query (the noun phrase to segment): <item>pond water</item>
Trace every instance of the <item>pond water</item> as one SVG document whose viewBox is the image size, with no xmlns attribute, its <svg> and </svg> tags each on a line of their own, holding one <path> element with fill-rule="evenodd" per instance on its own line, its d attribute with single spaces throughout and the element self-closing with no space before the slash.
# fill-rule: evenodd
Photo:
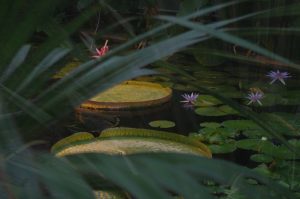
<svg viewBox="0 0 300 199">
<path fill-rule="evenodd" d="M 270 139 L 270 143 L 276 145 L 278 142 L 264 133 L 262 129 L 227 106 L 220 101 L 213 98 L 205 93 L 200 93 L 193 87 L 189 85 L 176 83 L 172 81 L 164 76 L 148 76 L 137 78 L 139 80 L 153 82 L 173 88 L 173 94 L 170 101 L 161 105 L 154 107 L 129 111 L 112 112 L 105 112 L 93 111 L 85 109 L 78 109 L 65 123 L 65 132 L 56 136 L 51 136 L 51 145 L 64 137 L 72 134 L 76 132 L 88 132 L 92 133 L 96 136 L 104 129 L 112 127 L 129 127 L 162 130 L 187 136 L 189 136 L 202 141 L 209 146 L 212 150 L 214 158 L 220 158 L 236 162 L 236 163 L 252 167 L 264 162 L 264 160 L 250 160 L 251 156 L 258 155 L 255 145 L 251 146 L 250 149 L 238 142 L 244 139 L 248 140 L 253 139 L 260 140 L 265 138 Z M 285 80 L 286 86 L 279 81 L 270 84 L 270 78 L 266 76 L 270 71 L 282 70 L 286 72 L 285 68 L 269 66 L 255 66 L 251 64 L 240 64 L 231 62 L 216 66 L 204 66 L 192 58 L 188 58 L 184 56 L 184 59 L 175 58 L 172 62 L 176 64 L 180 68 L 197 79 L 196 83 L 204 87 L 230 98 L 260 114 L 274 113 L 273 117 L 277 117 L 282 124 L 275 126 L 276 130 L 293 129 L 297 133 L 289 138 L 296 138 L 299 134 L 298 129 L 300 125 L 299 119 L 300 89 L 299 73 L 293 70 L 289 70 L 290 77 Z M 187 107 L 182 101 L 185 93 L 189 94 L 193 92 L 199 94 L 196 105 Z M 262 105 L 256 102 L 248 105 L 249 99 L 246 98 L 249 92 L 261 92 L 264 96 L 261 100 Z M 159 120 L 167 120 L 175 123 L 175 126 L 168 128 L 151 127 L 148 123 Z M 170 71 L 164 68 L 157 68 L 162 71 L 174 77 L 185 78 L 174 74 Z M 262 152 L 258 154 L 262 155 L 272 156 L 270 154 Z M 273 160 L 277 157 L 269 157 Z"/>
</svg>

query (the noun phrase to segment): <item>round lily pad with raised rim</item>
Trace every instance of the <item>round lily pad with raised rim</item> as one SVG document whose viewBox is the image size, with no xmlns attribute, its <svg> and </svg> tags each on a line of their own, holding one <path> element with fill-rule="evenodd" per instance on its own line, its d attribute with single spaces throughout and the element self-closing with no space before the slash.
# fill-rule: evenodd
<svg viewBox="0 0 300 199">
<path fill-rule="evenodd" d="M 89 100 L 83 103 L 80 107 L 83 108 L 95 109 L 104 110 L 122 110 L 154 106 L 159 105 L 165 103 L 169 101 L 172 95 L 172 90 L 159 84 L 139 81 L 126 81 L 107 90 L 95 96 Z"/>
<path fill-rule="evenodd" d="M 75 154 L 88 153 L 96 153 L 119 154 L 125 155 L 129 154 L 140 153 L 159 152 L 182 153 L 198 155 L 206 157 L 211 157 L 211 153 L 208 147 L 199 141 L 193 139 L 182 135 L 161 131 L 145 129 L 129 128 L 122 127 L 120 128 L 110 128 L 105 130 L 101 132 L 101 135 L 97 138 L 85 140 L 74 141 L 66 142 L 69 140 L 68 137 L 60 141 L 60 143 L 65 143 L 65 145 L 53 145 L 57 147 L 52 147 L 52 152 L 58 156 L 62 156 Z"/>
</svg>

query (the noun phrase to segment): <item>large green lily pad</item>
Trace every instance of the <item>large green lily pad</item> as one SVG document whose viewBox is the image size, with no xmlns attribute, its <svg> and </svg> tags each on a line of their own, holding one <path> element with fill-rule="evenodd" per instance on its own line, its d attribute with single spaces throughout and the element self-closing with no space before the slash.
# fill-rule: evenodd
<svg viewBox="0 0 300 199">
<path fill-rule="evenodd" d="M 161 131 L 150 130 L 146 129 L 126 128 L 110 128 L 102 131 L 101 135 L 97 138 L 86 140 L 75 141 L 67 142 L 70 138 L 66 138 L 59 143 L 67 143 L 63 145 L 54 145 L 52 151 L 58 156 L 62 156 L 74 154 L 85 153 L 96 153 L 119 154 L 123 154 L 123 155 L 136 153 L 155 152 L 161 152 L 184 153 L 193 154 L 207 157 L 211 157 L 211 153 L 207 146 L 200 142 L 190 138 L 180 135 L 172 133 Z"/>
<path fill-rule="evenodd" d="M 147 107 L 153 106 L 165 103 L 165 102 L 169 101 L 172 95 L 172 91 L 170 88 L 161 86 L 160 84 L 138 81 L 127 81 L 123 83 L 115 86 L 95 96 L 81 105 L 82 108 L 97 109 L 103 110 L 107 109 L 112 110 L 120 110 L 136 108 Z"/>
<path fill-rule="evenodd" d="M 94 137 L 91 133 L 85 132 L 77 132 L 79 133 L 75 133 L 55 143 L 52 147 L 52 149 L 60 148 L 60 147 L 68 145 L 69 143 L 73 143 L 74 142 L 86 140 L 93 139 Z"/>
</svg>

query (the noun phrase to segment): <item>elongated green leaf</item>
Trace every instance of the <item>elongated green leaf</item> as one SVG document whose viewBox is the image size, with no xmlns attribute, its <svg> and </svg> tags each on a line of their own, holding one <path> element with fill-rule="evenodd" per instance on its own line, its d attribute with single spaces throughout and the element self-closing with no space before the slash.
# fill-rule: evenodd
<svg viewBox="0 0 300 199">
<path fill-rule="evenodd" d="M 41 110 L 33 104 L 27 100 L 23 98 L 16 93 L 12 91 L 4 86 L 0 84 L 1 93 L 6 99 L 10 101 L 14 104 L 18 106 L 21 110 L 25 111 L 28 115 L 32 116 L 35 120 L 41 122 L 39 123 L 44 124 L 51 120 L 52 118 L 50 115 Z"/>
<path fill-rule="evenodd" d="M 50 67 L 64 57 L 70 50 L 68 49 L 59 48 L 55 49 L 46 56 L 33 70 L 30 74 L 28 74 L 26 78 L 22 83 L 17 89 L 17 92 L 19 92 L 24 88 L 25 88 L 35 79 Z"/>
<path fill-rule="evenodd" d="M 55 1 L 46 0 L 44 1 L 40 1 L 36 3 L 26 7 L 28 13 L 32 13 L 34 14 L 24 15 L 21 21 L 19 16 L 16 21 L 8 19 L 17 19 L 13 17 L 17 13 L 21 10 L 15 10 L 15 13 L 8 13 L 12 15 L 12 16 L 9 15 L 5 17 L 5 24 L 3 24 L 5 27 L 3 33 L 1 30 L 1 37 L 0 39 L 2 47 L 0 50 L 1 57 L 0 62 L 0 71 L 3 72 L 4 68 L 16 52 L 23 44 L 27 42 L 27 40 L 35 30 L 36 26 L 44 21 L 49 19 L 51 15 L 52 9 L 59 1 L 55 0 Z M 20 34 L 20 30 L 23 32 Z"/>
<path fill-rule="evenodd" d="M 203 25 L 195 23 L 189 21 L 168 16 L 161 16 L 157 18 L 168 21 L 182 25 L 191 29 L 198 30 L 202 33 L 206 33 L 213 36 L 228 42 L 244 47 L 271 58 L 288 64 L 298 69 L 300 69 L 300 67 L 294 64 L 288 60 L 267 50 L 256 45 L 250 42 L 235 36 L 229 34 L 222 31 L 219 31 L 212 28 L 208 27 L 208 25 Z"/>
<path fill-rule="evenodd" d="M 20 49 L 12 60 L 10 64 L 8 65 L 6 69 L 1 76 L 1 82 L 2 82 L 9 78 L 12 74 L 24 61 L 29 51 L 31 46 L 29 45 L 24 45 L 24 46 L 20 48 Z"/>
</svg>

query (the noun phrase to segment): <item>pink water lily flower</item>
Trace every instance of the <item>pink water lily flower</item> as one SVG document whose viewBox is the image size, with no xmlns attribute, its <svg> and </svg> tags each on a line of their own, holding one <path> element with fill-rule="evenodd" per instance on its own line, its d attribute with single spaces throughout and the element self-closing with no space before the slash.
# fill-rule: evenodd
<svg viewBox="0 0 300 199">
<path fill-rule="evenodd" d="M 107 44 L 108 44 L 108 40 L 107 39 L 103 47 L 101 47 L 100 51 L 97 47 L 96 50 L 96 54 L 92 56 L 92 57 L 96 59 L 102 57 L 103 56 L 108 52 L 109 48 Z"/>
</svg>

